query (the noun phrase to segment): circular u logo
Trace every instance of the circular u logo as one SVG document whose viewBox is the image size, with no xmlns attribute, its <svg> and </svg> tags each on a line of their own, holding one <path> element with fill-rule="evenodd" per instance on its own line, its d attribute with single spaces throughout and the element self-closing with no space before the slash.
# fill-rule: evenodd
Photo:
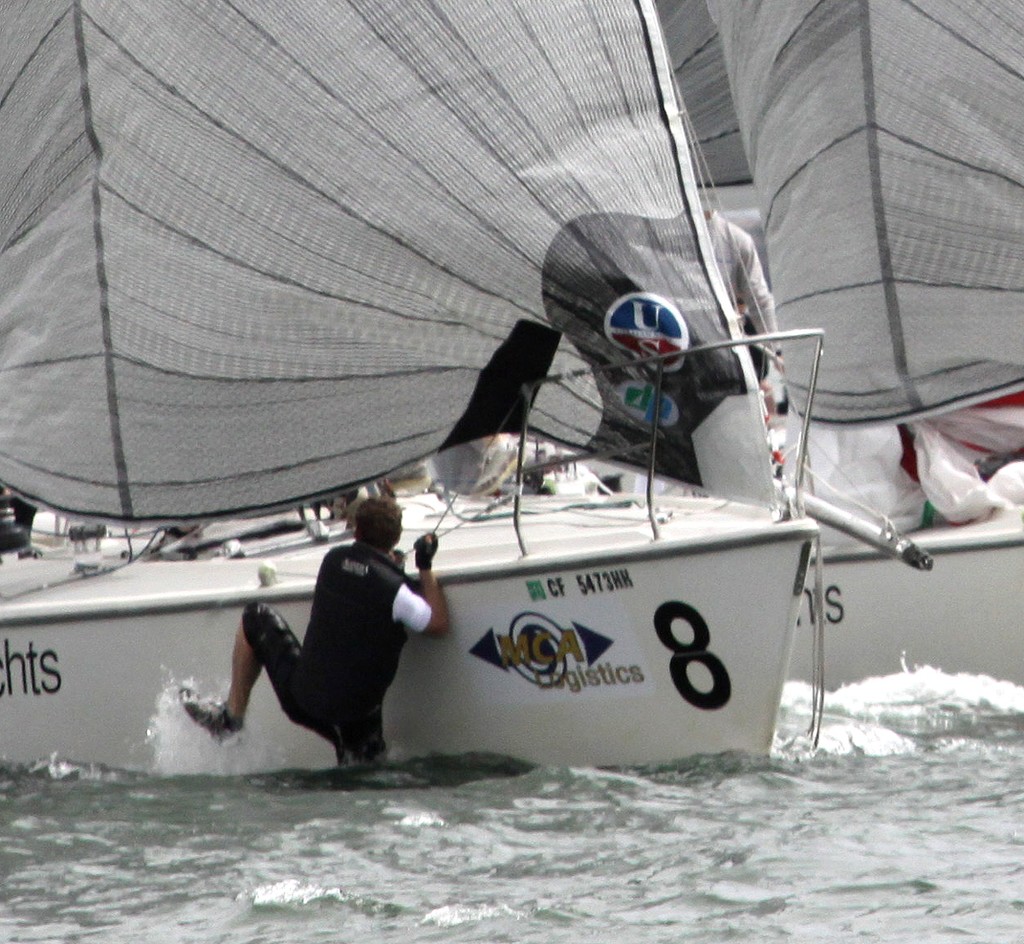
<svg viewBox="0 0 1024 944">
<path fill-rule="evenodd" d="M 665 356 L 664 366 L 666 370 L 679 370 L 683 361 L 683 354 L 690 345 L 689 329 L 684 318 L 671 301 L 652 293 L 636 292 L 622 296 L 614 301 L 607 311 L 604 325 L 606 336 L 619 347 L 639 357 L 658 355 Z"/>
</svg>

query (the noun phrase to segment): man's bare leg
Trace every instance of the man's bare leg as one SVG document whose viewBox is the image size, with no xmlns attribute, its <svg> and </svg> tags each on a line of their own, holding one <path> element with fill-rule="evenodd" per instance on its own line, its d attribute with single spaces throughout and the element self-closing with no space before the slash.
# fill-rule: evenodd
<svg viewBox="0 0 1024 944">
<path fill-rule="evenodd" d="M 240 721 L 244 718 L 252 690 L 262 670 L 262 666 L 245 636 L 241 621 L 236 633 L 232 656 L 232 675 L 227 702 L 227 710 L 233 718 Z"/>
<path fill-rule="evenodd" d="M 227 700 L 200 698 L 191 687 L 183 686 L 180 690 L 182 705 L 191 718 L 218 740 L 222 740 L 241 730 L 252 689 L 260 674 L 262 666 L 244 635 L 243 622 L 240 622 L 235 638 L 231 662 L 232 676 Z"/>
</svg>

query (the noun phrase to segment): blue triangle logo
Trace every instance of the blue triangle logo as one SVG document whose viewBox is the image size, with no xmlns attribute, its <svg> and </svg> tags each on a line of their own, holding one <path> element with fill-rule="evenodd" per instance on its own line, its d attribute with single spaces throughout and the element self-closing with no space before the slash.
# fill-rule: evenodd
<svg viewBox="0 0 1024 944">
<path fill-rule="evenodd" d="M 572 624 L 583 647 L 587 660 L 588 667 L 594 665 L 597 661 L 613 644 L 613 640 L 574 621 Z"/>
<path fill-rule="evenodd" d="M 492 627 L 470 650 L 471 654 L 508 672 L 507 666 L 503 664 L 496 636 Z"/>
</svg>

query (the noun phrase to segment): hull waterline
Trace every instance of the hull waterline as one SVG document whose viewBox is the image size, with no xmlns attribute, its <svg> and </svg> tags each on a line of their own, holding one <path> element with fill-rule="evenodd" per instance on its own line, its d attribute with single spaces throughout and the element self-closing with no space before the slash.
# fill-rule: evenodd
<svg viewBox="0 0 1024 944">
<path fill-rule="evenodd" d="M 767 514 L 703 511 L 688 518 L 684 501 L 670 510 L 657 542 L 637 509 L 613 509 L 603 518 L 560 513 L 528 522 L 529 554 L 519 555 L 508 520 L 473 524 L 444 536 L 437 566 L 453 611 L 453 630 L 445 639 L 411 639 L 385 706 L 386 732 L 393 757 L 489 752 L 538 763 L 609 765 L 665 762 L 692 754 L 733 750 L 763 753 L 769 749 L 788 663 L 813 524 L 806 521 L 773 523 Z M 218 745 L 186 719 L 173 698 L 179 684 L 192 684 L 209 695 L 226 693 L 231 644 L 243 602 L 262 598 L 279 607 L 301 636 L 323 545 L 278 555 L 276 584 L 260 586 L 258 559 L 139 563 L 112 573 L 9 599 L 0 612 L 1 758 L 26 764 L 53 756 L 81 762 L 162 771 L 232 769 L 232 745 Z M 286 721 L 265 678 L 258 683 L 237 754 L 246 769 L 331 766 L 334 753 L 326 742 Z M 24 561 L 3 567 L 7 583 L 37 562 Z M 407 520 L 407 544 L 417 535 Z"/>
<path fill-rule="evenodd" d="M 828 690 L 870 677 L 884 676 L 920 666 L 930 666 L 946 672 L 984 675 L 1024 685 L 1024 649 L 1020 614 L 1024 611 L 1024 529 L 1019 511 L 1013 510 L 976 524 L 913 534 L 914 542 L 935 559 L 931 571 L 918 571 L 867 550 L 826 548 L 824 575 L 824 678 Z M 812 676 L 812 607 L 814 568 L 810 567 L 792 661 L 793 678 L 809 681 Z"/>
</svg>

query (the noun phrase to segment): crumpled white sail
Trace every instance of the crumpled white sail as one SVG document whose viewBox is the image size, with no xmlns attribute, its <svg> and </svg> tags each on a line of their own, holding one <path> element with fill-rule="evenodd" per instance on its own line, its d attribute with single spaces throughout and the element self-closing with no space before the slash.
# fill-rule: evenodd
<svg viewBox="0 0 1024 944">
<path fill-rule="evenodd" d="M 279 506 L 372 479 L 450 444 L 517 425 L 513 398 L 523 381 L 620 357 L 625 349 L 607 320 L 613 301 L 632 292 L 654 293 L 684 318 L 692 344 L 727 336 L 721 292 L 712 283 L 669 67 L 653 3 L 616 0 L 493 3 L 398 0 L 79 0 L 35 0 L 0 11 L 0 393 L 0 481 L 55 508 L 125 520 L 185 519 Z M 618 378 L 582 376 L 567 387 L 541 394 L 533 417 L 539 431 L 569 445 L 625 448 L 647 430 L 652 372 L 636 370 Z M 713 487 L 691 434 L 749 381 L 732 353 L 687 362 L 666 376 L 660 472 Z M 657 301 L 631 327 L 651 336 L 664 310 Z M 765 488 L 768 462 L 732 462 Z M 739 440 L 756 433 L 756 422 L 741 421 Z"/>
<path fill-rule="evenodd" d="M 856 424 L 906 419 L 973 403 L 1024 387 L 1024 252 L 1024 8 L 1020 4 L 904 3 L 886 0 L 801 0 L 790 2 L 708 0 L 728 63 L 737 113 L 765 221 L 779 321 L 784 328 L 823 326 L 826 342 L 813 414 L 820 422 Z M 786 350 L 790 396 L 802 412 L 805 406 L 805 351 Z"/>
</svg>

